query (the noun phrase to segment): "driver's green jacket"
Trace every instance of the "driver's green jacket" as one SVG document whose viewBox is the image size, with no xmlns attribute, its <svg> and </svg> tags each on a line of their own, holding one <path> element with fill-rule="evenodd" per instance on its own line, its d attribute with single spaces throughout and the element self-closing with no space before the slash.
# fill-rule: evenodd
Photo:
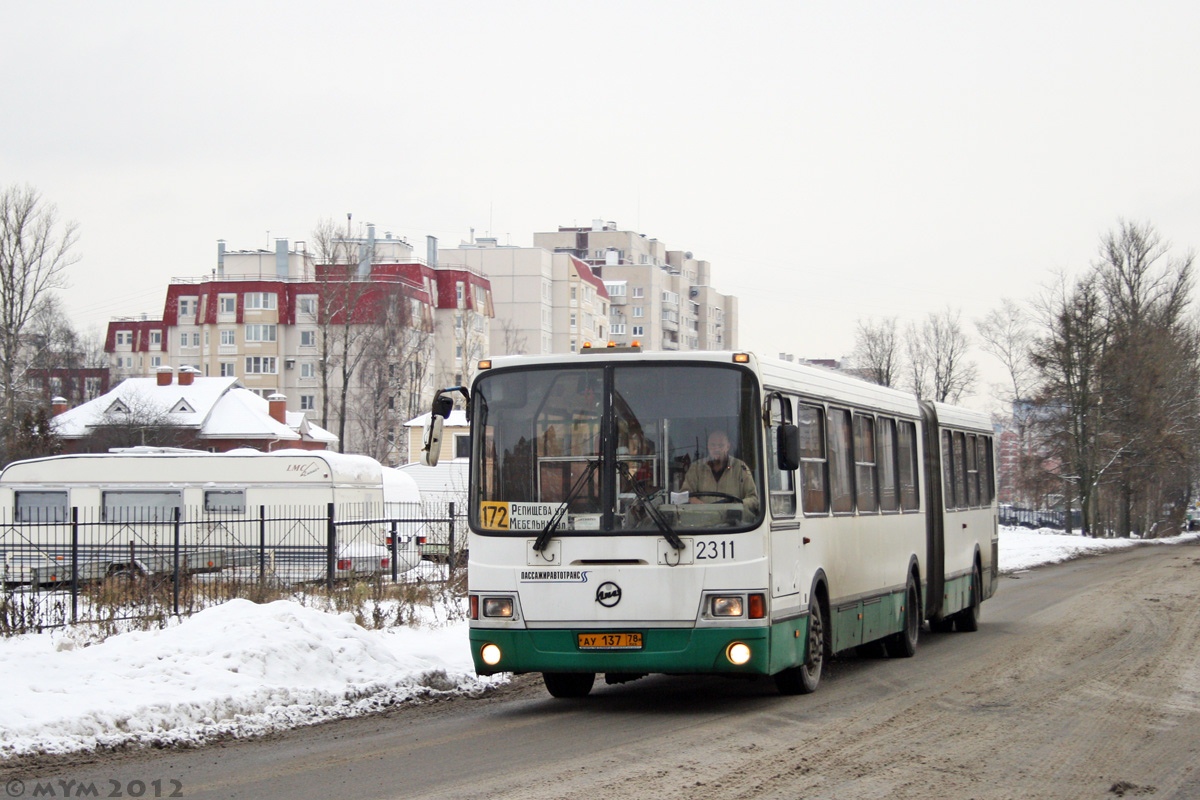
<svg viewBox="0 0 1200 800">
<path fill-rule="evenodd" d="M 730 456 L 725 469 L 714 471 L 710 461 L 699 461 L 692 464 L 685 475 L 681 489 L 690 493 L 717 492 L 738 498 L 743 502 L 747 510 L 753 513 L 757 511 L 759 502 L 756 487 L 751 470 L 742 460 Z M 706 498 L 712 502 L 718 498 Z"/>
</svg>

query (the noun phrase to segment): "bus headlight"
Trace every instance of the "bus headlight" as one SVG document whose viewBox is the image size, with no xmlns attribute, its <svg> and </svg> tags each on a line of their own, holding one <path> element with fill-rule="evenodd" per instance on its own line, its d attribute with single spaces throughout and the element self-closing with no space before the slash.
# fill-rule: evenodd
<svg viewBox="0 0 1200 800">
<path fill-rule="evenodd" d="M 485 597 L 483 601 L 483 612 L 485 617 L 502 618 L 509 618 L 513 617 L 513 602 L 512 598 L 504 597 Z"/>
<path fill-rule="evenodd" d="M 739 666 L 746 664 L 751 659 L 751 650 L 749 646 L 742 642 L 733 642 L 726 648 L 726 658 L 733 664 Z"/>
<path fill-rule="evenodd" d="M 490 666 L 494 666 L 500 662 L 502 656 L 500 648 L 496 645 L 492 643 L 488 643 L 483 645 L 480 651 L 481 658 L 486 665 Z"/>
<path fill-rule="evenodd" d="M 711 600 L 711 612 L 713 617 L 739 617 L 743 615 L 743 601 L 741 596 L 714 596 Z"/>
</svg>

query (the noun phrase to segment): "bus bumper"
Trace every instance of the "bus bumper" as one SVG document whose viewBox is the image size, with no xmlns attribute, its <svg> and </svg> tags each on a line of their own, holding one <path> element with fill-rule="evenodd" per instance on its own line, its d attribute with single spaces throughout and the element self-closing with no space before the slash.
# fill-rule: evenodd
<svg viewBox="0 0 1200 800">
<path fill-rule="evenodd" d="M 523 630 L 474 628 L 470 630 L 470 641 L 476 672 L 481 675 L 509 672 L 669 673 L 673 674 L 708 673 L 755 675 L 770 674 L 770 650 L 771 628 L 765 627 L 619 629 L 642 633 L 643 646 L 636 650 L 583 650 L 578 645 L 578 634 L 602 632 L 594 629 L 545 629 Z M 749 660 L 742 664 L 734 664 L 728 656 L 730 645 L 741 643 L 749 647 Z M 485 646 L 489 644 L 499 648 L 500 659 L 494 664 L 485 663 L 481 654 Z"/>
</svg>

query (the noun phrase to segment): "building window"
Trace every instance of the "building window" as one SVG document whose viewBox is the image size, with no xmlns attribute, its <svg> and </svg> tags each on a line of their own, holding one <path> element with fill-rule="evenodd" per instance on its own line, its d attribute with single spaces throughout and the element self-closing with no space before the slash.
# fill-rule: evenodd
<svg viewBox="0 0 1200 800">
<path fill-rule="evenodd" d="M 236 346 L 236 332 L 232 329 L 222 329 L 220 332 L 220 345 L 225 346 Z"/>
<path fill-rule="evenodd" d="M 188 346 L 188 333 L 180 333 L 180 346 L 184 348 Z"/>
<path fill-rule="evenodd" d="M 235 362 L 220 362 L 220 377 L 236 377 L 235 366 Z"/>
<path fill-rule="evenodd" d="M 276 357 L 264 357 L 254 356 L 245 358 L 245 374 L 249 375 L 254 374 L 277 374 Z"/>
<path fill-rule="evenodd" d="M 118 346 L 132 345 L 133 341 L 133 335 L 132 331 L 117 331 L 115 337 L 115 344 Z"/>
<path fill-rule="evenodd" d="M 220 314 L 225 315 L 229 315 L 236 314 L 236 295 L 228 294 L 223 295 L 219 295 L 218 302 L 218 309 Z"/>
<path fill-rule="evenodd" d="M 275 342 L 277 334 L 277 326 L 273 324 L 249 324 L 245 326 L 245 340 L 248 342 Z"/>
<path fill-rule="evenodd" d="M 577 321 L 576 314 L 572 313 L 570 316 L 570 330 L 575 331 L 577 328 Z"/>
<path fill-rule="evenodd" d="M 179 303 L 179 317 L 184 318 L 195 315 L 196 308 L 196 302 L 195 298 L 180 298 Z"/>
<path fill-rule="evenodd" d="M 275 293 L 263 292 L 250 292 L 245 294 L 245 308 L 248 310 L 273 310 L 277 308 L 277 296 Z"/>
<path fill-rule="evenodd" d="M 161 356 L 152 356 L 150 359 L 150 367 L 155 368 L 162 366 L 162 360 Z"/>
<path fill-rule="evenodd" d="M 634 287 L 633 290 L 632 297 L 637 298 L 644 298 L 644 287 Z"/>
<path fill-rule="evenodd" d="M 297 306 L 299 313 L 315 317 L 317 312 L 317 298 L 312 296 L 300 296 L 297 301 Z"/>
<path fill-rule="evenodd" d="M 644 327 L 639 325 L 633 325 L 632 328 L 632 335 L 637 337 L 644 336 Z"/>
<path fill-rule="evenodd" d="M 315 364 L 312 362 L 304 362 L 300 364 L 300 377 L 303 379 L 310 379 L 316 377 L 316 373 Z"/>
<path fill-rule="evenodd" d="M 462 434 L 454 436 L 454 459 L 468 459 L 470 456 L 470 438 L 469 434 Z"/>
<path fill-rule="evenodd" d="M 300 336 L 300 346 L 305 347 L 316 347 L 316 331 L 312 330 L 307 331 L 301 331 Z"/>
<path fill-rule="evenodd" d="M 644 317 L 644 308 L 640 306 L 635 306 L 632 310 L 632 316 L 636 318 Z"/>
<path fill-rule="evenodd" d="M 307 394 L 300 396 L 300 408 L 302 411 L 315 410 L 315 395 Z"/>
<path fill-rule="evenodd" d="M 150 342 L 152 346 L 161 346 L 162 342 L 162 331 L 150 331 Z"/>
<path fill-rule="evenodd" d="M 200 347 L 200 333 L 195 331 L 192 335 L 192 347 Z"/>
</svg>

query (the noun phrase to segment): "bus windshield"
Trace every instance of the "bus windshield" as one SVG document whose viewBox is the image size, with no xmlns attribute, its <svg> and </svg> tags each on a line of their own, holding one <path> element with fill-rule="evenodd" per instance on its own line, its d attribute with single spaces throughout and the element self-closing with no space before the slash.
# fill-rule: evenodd
<svg viewBox="0 0 1200 800">
<path fill-rule="evenodd" d="M 631 531 L 666 534 L 670 540 L 680 530 L 749 528 L 762 516 L 759 402 L 753 373 L 741 367 L 721 364 L 608 364 L 498 369 L 479 378 L 472 394 L 474 429 L 470 522 L 479 533 L 537 535 L 551 531 L 607 533 Z"/>
</svg>

